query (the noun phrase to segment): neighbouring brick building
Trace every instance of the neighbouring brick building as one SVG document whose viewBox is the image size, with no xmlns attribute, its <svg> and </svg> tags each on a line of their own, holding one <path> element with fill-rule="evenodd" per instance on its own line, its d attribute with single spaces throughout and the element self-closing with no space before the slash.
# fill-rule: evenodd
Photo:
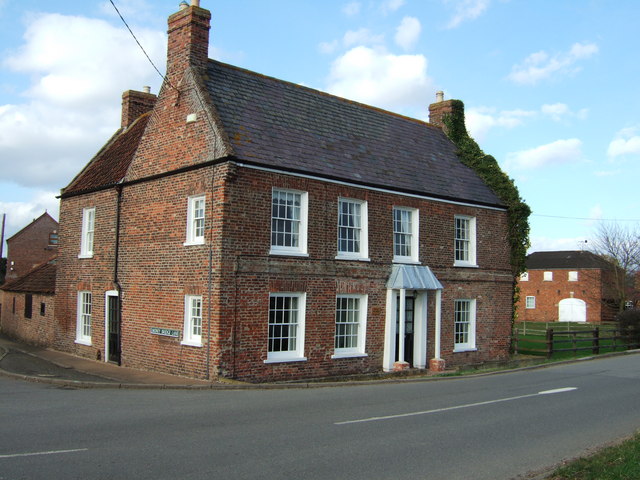
<svg viewBox="0 0 640 480">
<path fill-rule="evenodd" d="M 50 346 L 54 341 L 54 318 L 56 267 L 53 259 L 38 266 L 25 275 L 5 283 L 1 288 L 0 293 L 3 299 L 0 311 L 0 330 L 5 334 L 11 337 L 20 339 L 30 344 Z"/>
<path fill-rule="evenodd" d="M 460 163 L 455 146 L 442 131 L 442 116 L 452 107 L 449 100 L 430 105 L 430 124 L 208 59 L 210 12 L 196 5 L 184 6 L 169 18 L 167 76 L 157 98 L 147 92 L 127 92 L 123 97 L 122 127 L 61 193 L 61 242 L 56 289 L 56 348 L 132 367 L 203 378 L 228 377 L 256 381 L 325 376 L 473 363 L 506 358 L 509 347 L 513 276 L 510 269 L 506 206 L 474 171 Z"/>
<path fill-rule="evenodd" d="M 35 267 L 51 259 L 57 254 L 58 238 L 58 222 L 45 212 L 7 240 L 7 268 L 5 281 L 9 281 L 25 275 Z"/>
<path fill-rule="evenodd" d="M 614 320 L 617 310 L 614 288 L 616 281 L 613 266 L 602 258 L 588 251 L 548 251 L 529 254 L 526 261 L 526 272 L 521 275 L 518 284 L 520 288 L 520 297 L 517 305 L 519 320 L 544 322 L 567 321 L 598 323 Z"/>
</svg>

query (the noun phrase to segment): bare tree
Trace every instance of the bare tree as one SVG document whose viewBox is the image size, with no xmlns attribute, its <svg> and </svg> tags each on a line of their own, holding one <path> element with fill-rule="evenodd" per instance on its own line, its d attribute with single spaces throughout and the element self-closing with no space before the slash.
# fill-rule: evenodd
<svg viewBox="0 0 640 480">
<path fill-rule="evenodd" d="M 625 304 L 629 297 L 629 292 L 633 287 L 633 276 L 640 268 L 640 229 L 637 225 L 626 227 L 616 223 L 600 223 L 597 227 L 594 240 L 591 248 L 593 252 L 601 257 L 612 265 L 611 274 L 611 292 L 615 297 L 618 311 L 624 310 Z"/>
</svg>

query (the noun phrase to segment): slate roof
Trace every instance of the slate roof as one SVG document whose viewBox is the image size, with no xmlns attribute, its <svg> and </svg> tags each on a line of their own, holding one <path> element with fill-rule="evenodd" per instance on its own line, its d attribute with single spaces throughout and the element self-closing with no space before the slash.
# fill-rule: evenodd
<svg viewBox="0 0 640 480">
<path fill-rule="evenodd" d="M 535 252 L 527 256 L 526 263 L 527 270 L 546 269 L 584 269 L 588 268 L 607 269 L 611 269 L 612 265 L 608 262 L 600 257 L 588 251 L 550 251 L 546 252 Z"/>
<path fill-rule="evenodd" d="M 255 73 L 209 59 L 206 81 L 208 91 L 234 150 L 236 158 L 244 162 L 288 171 L 302 173 L 369 186 L 457 201 L 503 207 L 504 203 L 494 193 L 472 170 L 461 163 L 456 154 L 457 148 L 440 129 L 427 123 L 334 96 L 312 89 Z"/>
<path fill-rule="evenodd" d="M 6 283 L 0 287 L 2 290 L 16 292 L 34 293 L 51 294 L 55 294 L 56 272 L 56 265 L 52 262 L 47 262 L 35 268 L 25 275 L 14 280 Z"/>
<path fill-rule="evenodd" d="M 151 112 L 139 116 L 128 128 L 118 130 L 108 142 L 62 192 L 63 196 L 69 194 L 90 191 L 103 187 L 115 185 L 123 179 L 134 156 L 145 129 Z"/>
</svg>

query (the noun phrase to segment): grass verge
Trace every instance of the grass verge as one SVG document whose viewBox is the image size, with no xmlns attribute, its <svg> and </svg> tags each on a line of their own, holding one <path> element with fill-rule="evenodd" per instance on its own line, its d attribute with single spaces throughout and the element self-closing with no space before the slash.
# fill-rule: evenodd
<svg viewBox="0 0 640 480">
<path fill-rule="evenodd" d="M 630 438 L 617 445 L 606 448 L 590 456 L 575 460 L 557 469 L 554 473 L 547 477 L 547 480 L 635 480 L 640 479 L 640 432 Z"/>
</svg>

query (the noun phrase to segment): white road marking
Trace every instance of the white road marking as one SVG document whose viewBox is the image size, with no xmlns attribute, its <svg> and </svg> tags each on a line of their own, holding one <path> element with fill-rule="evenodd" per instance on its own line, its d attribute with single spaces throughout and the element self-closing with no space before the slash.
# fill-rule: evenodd
<svg viewBox="0 0 640 480">
<path fill-rule="evenodd" d="M 79 452 L 89 450 L 86 448 L 82 448 L 80 449 L 59 450 L 53 451 L 36 452 L 28 453 L 22 453 L 14 454 L 0 455 L 0 459 L 6 458 L 27 457 L 31 456 L 50 455 L 69 453 Z"/>
<path fill-rule="evenodd" d="M 340 425 L 378 421 L 398 418 L 438 413 L 460 409 L 480 406 L 504 402 L 511 401 L 543 395 L 569 392 L 578 389 L 575 387 L 567 387 L 544 391 L 536 393 L 487 401 L 442 408 L 437 409 L 400 414 L 366 418 L 364 419 L 351 420 L 333 423 L 336 425 Z"/>
</svg>

